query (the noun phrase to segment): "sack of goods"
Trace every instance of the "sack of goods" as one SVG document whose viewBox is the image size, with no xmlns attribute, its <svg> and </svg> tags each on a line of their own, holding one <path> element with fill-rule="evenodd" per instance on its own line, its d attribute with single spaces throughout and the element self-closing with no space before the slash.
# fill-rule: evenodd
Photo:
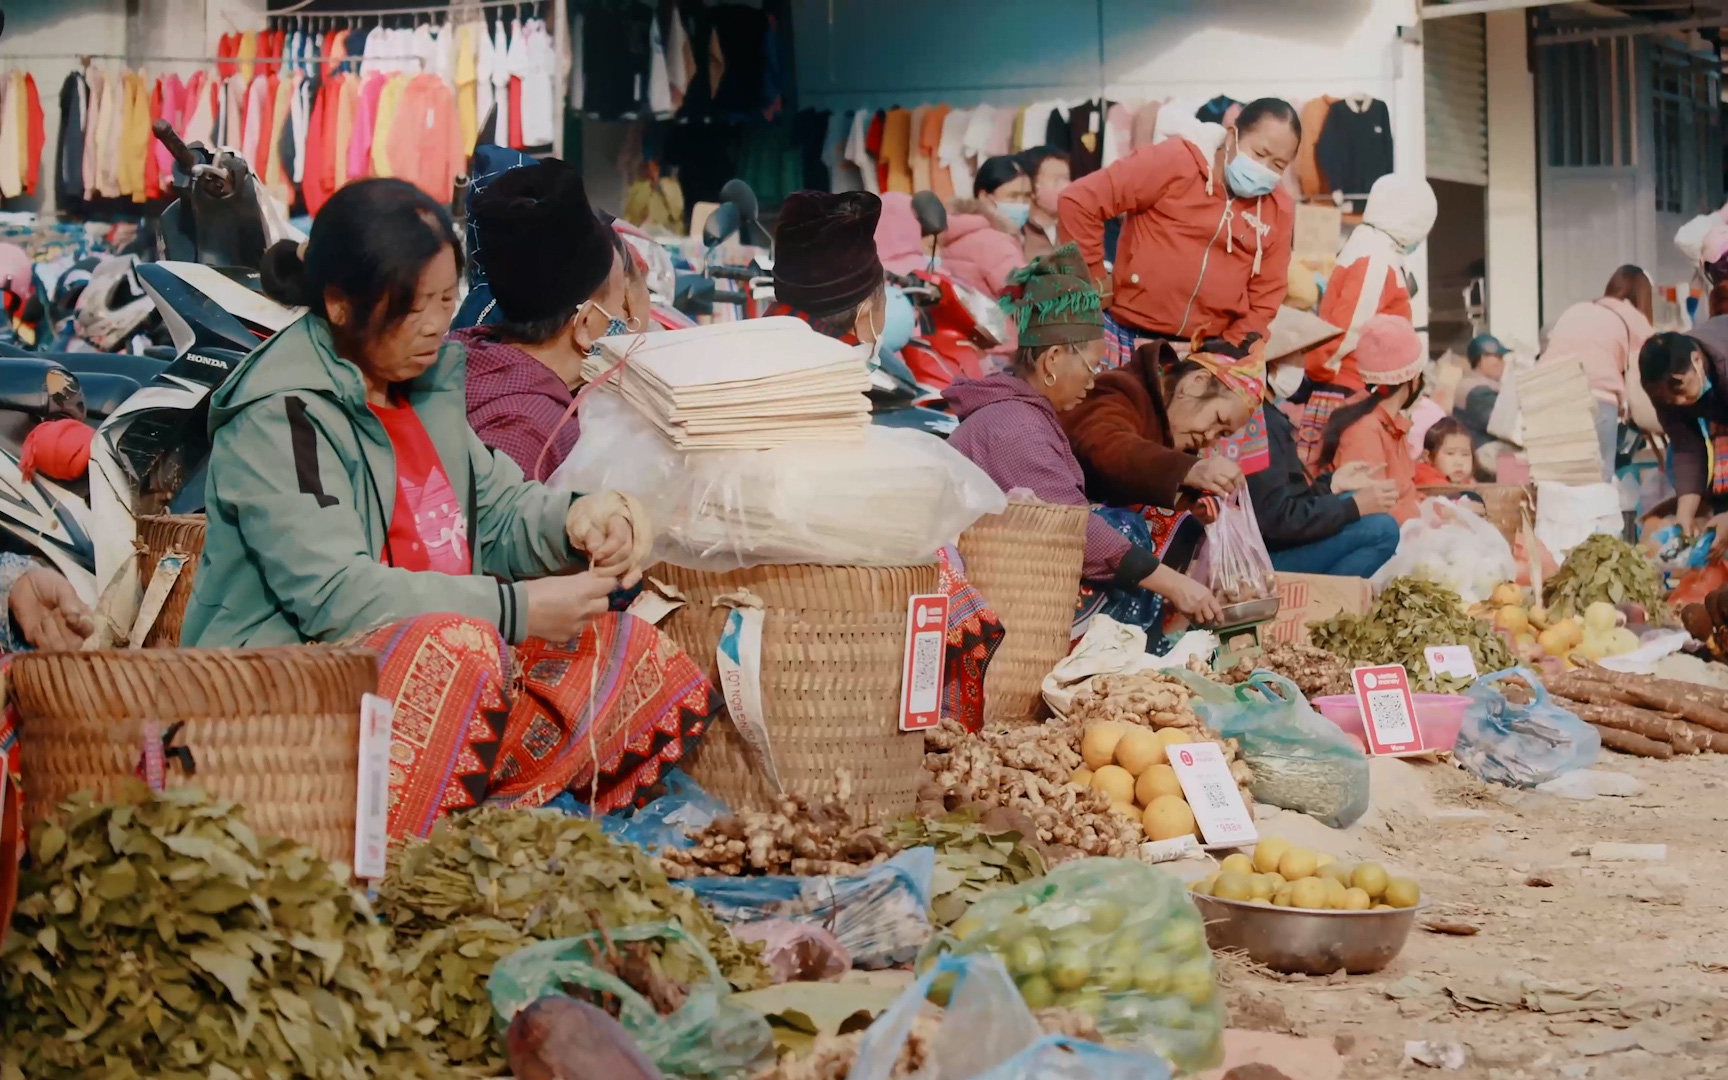
<svg viewBox="0 0 1728 1080">
<path fill-rule="evenodd" d="M 571 491 L 618 490 L 638 497 L 656 525 L 655 559 L 692 569 L 721 572 L 764 564 L 891 566 L 924 564 L 981 516 L 1005 510 L 1006 497 L 982 470 L 933 434 L 870 426 L 863 364 L 850 348 L 791 318 L 772 318 L 650 335 L 608 338 L 599 349 L 615 359 L 588 362 L 602 373 L 627 355 L 621 370 L 581 401 L 578 417 L 584 437 L 547 483 Z M 838 386 L 841 367 L 857 376 L 851 391 L 789 395 L 781 376 L 761 375 L 771 366 L 791 380 L 802 364 L 835 371 L 825 379 Z M 702 376 L 705 402 L 734 396 L 736 404 L 667 407 L 653 372 Z M 834 405 L 848 393 L 862 405 L 856 417 Z M 727 435 L 714 434 L 713 425 L 728 426 Z"/>
<path fill-rule="evenodd" d="M 869 372 L 855 348 L 816 332 L 796 317 L 773 317 L 656 333 L 620 335 L 600 340 L 584 364 L 583 379 L 592 384 L 622 363 L 621 369 L 606 380 L 679 450 L 762 449 L 798 442 L 861 440 L 870 423 Z"/>
</svg>

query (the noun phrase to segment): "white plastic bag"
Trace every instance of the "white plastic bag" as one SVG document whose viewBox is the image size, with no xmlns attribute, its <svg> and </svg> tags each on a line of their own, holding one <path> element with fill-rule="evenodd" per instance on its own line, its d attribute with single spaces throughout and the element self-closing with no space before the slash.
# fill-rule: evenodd
<svg viewBox="0 0 1728 1080">
<path fill-rule="evenodd" d="M 1603 483 L 1572 485 L 1551 481 L 1537 482 L 1535 535 L 1557 560 L 1563 560 L 1569 551 L 1595 533 L 1604 532 L 1619 535 L 1624 529 L 1618 492 L 1614 485 Z"/>
<path fill-rule="evenodd" d="M 1225 606 L 1270 598 L 1277 596 L 1277 585 L 1270 559 L 1244 486 L 1228 497 L 1220 500 L 1216 520 L 1205 527 L 1205 546 L 1210 588 L 1220 604 Z"/>
<path fill-rule="evenodd" d="M 1409 575 L 1440 583 L 1456 591 L 1467 604 L 1485 600 L 1498 583 L 1516 579 L 1516 564 L 1509 544 L 1495 527 L 1458 501 L 1432 497 L 1421 503 L 1418 515 L 1403 524 L 1396 554 L 1370 579 L 1377 592 L 1393 578 Z"/>
<path fill-rule="evenodd" d="M 924 564 L 980 517 L 1005 510 L 1007 498 L 980 468 L 937 437 L 920 431 L 872 426 L 862 442 L 801 444 L 768 450 L 682 452 L 674 448 L 636 409 L 605 387 L 584 398 L 578 412 L 582 438 L 547 482 L 554 488 L 583 492 L 613 489 L 637 496 L 648 512 L 657 534 L 653 558 L 688 568 L 722 572 L 767 563 L 884 566 Z"/>
</svg>

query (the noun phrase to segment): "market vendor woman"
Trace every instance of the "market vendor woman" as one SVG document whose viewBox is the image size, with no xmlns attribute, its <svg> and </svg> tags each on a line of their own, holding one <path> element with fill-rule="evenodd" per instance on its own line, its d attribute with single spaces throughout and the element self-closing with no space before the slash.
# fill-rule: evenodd
<svg viewBox="0 0 1728 1080">
<path fill-rule="evenodd" d="M 1010 371 L 951 385 L 943 395 L 961 420 L 949 443 L 977 464 L 1005 491 L 1026 488 L 1046 503 L 1088 506 L 1084 475 L 1058 417 L 1084 401 L 1104 356 L 1104 328 L 1099 295 L 1086 278 L 1086 269 L 1074 245 L 1067 245 L 1014 274 L 1004 303 L 1016 323 L 1019 345 Z M 1170 600 L 1177 610 L 1199 622 L 1214 622 L 1221 613 L 1209 589 L 1161 561 L 1148 547 L 1136 546 L 1104 516 L 1094 510 L 1087 523 L 1083 579 L 1097 594 L 1145 592 Z"/>
<path fill-rule="evenodd" d="M 634 502 L 612 493 L 574 497 L 525 480 L 514 461 L 483 446 L 466 421 L 463 347 L 442 341 L 455 305 L 458 244 L 449 215 L 437 202 L 399 179 L 368 179 L 343 187 L 324 205 L 303 248 L 277 245 L 262 270 L 268 294 L 310 311 L 253 353 L 211 398 L 207 536 L 181 639 L 186 646 L 267 646 L 319 642 L 367 647 L 379 655 L 379 693 L 395 702 L 388 828 L 391 835 L 424 834 L 440 814 L 476 805 L 539 806 L 567 789 L 602 813 L 628 805 L 692 744 L 718 705 L 703 672 L 649 624 L 607 611 L 607 594 L 637 577 L 650 532 Z"/>
<path fill-rule="evenodd" d="M 1711 555 L 1714 559 L 1728 551 L 1728 316 L 1718 316 L 1694 327 L 1690 333 L 1668 332 L 1653 335 L 1642 347 L 1638 362 L 1640 382 L 1650 398 L 1671 446 L 1669 469 L 1678 500 L 1675 517 L 1686 537 L 1715 528 L 1717 537 Z"/>
</svg>

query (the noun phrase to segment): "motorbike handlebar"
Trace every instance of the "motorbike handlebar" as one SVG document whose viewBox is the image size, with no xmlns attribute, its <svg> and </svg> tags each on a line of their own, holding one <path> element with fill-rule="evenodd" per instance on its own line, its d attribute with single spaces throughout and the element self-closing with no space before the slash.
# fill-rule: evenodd
<svg viewBox="0 0 1728 1080">
<path fill-rule="evenodd" d="M 745 293 L 731 290 L 715 290 L 706 298 L 713 303 L 726 303 L 742 305 L 748 302 L 749 298 Z"/>
<path fill-rule="evenodd" d="M 197 164 L 196 157 L 179 136 L 168 121 L 159 119 L 151 124 L 153 135 L 169 150 L 176 163 L 190 176 Z"/>
<path fill-rule="evenodd" d="M 748 282 L 759 276 L 763 276 L 760 270 L 749 267 L 710 266 L 707 271 L 710 277 L 725 280 L 743 281 Z"/>
</svg>

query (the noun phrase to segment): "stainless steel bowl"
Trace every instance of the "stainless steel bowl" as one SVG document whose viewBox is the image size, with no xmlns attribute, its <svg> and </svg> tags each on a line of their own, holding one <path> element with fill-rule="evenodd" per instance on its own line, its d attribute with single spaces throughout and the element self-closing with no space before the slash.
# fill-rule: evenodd
<svg viewBox="0 0 1728 1080">
<path fill-rule="evenodd" d="M 1278 972 L 1326 975 L 1342 969 L 1353 975 L 1379 971 L 1394 959 L 1404 946 L 1417 914 L 1429 905 L 1424 902 L 1413 908 L 1359 911 L 1325 911 L 1279 907 L 1191 894 L 1204 920 L 1210 947 L 1214 950 L 1234 950 L 1246 953 L 1249 958 Z"/>
<path fill-rule="evenodd" d="M 1222 606 L 1222 617 L 1218 622 L 1201 627 L 1210 630 L 1231 629 L 1269 620 L 1275 616 L 1279 609 L 1280 603 L 1278 596 L 1264 598 Z"/>
</svg>

